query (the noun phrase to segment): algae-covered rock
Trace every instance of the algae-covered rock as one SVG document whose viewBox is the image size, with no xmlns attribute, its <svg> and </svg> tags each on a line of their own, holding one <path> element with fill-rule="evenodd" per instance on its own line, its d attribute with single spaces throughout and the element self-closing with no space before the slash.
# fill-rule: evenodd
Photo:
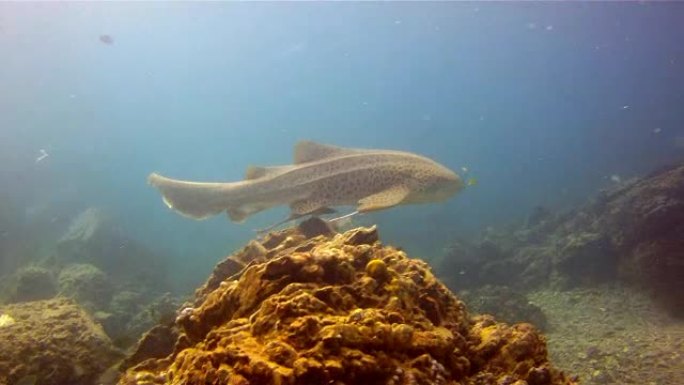
<svg viewBox="0 0 684 385">
<path fill-rule="evenodd" d="M 73 301 L 65 298 L 59 298 L 50 300 L 29 302 L 0 307 L 0 314 L 4 315 L 7 322 L 0 323 L 0 384 L 14 385 L 31 378 L 31 383 L 43 385 L 92 385 L 99 375 L 117 359 L 119 355 L 102 329 Z"/>
<path fill-rule="evenodd" d="M 568 286 L 575 286 L 584 282 L 596 283 L 609 280 L 615 278 L 617 256 L 609 239 L 601 234 L 595 233 L 582 232 L 577 234 L 572 234 L 564 239 L 558 252 L 554 257 L 554 263 L 556 267 L 556 271 L 563 277 L 563 283 Z"/>
<path fill-rule="evenodd" d="M 499 320 L 509 323 L 530 323 L 542 330 L 547 329 L 548 323 L 545 315 L 541 309 L 530 301 L 523 293 L 514 290 L 506 286 L 497 286 L 487 285 L 478 289 L 468 290 L 459 293 L 467 304 L 471 313 L 484 314 L 489 314 L 494 316 Z"/>
<path fill-rule="evenodd" d="M 675 314 L 684 317 L 684 243 L 684 164 L 658 171 L 624 188 L 607 196 L 601 223 L 620 256 L 617 262 L 618 275 L 622 279 L 652 291 L 657 299 Z"/>
<path fill-rule="evenodd" d="M 72 264 L 88 264 L 94 266 L 104 272 L 114 282 L 126 287 L 130 290 L 145 292 L 166 290 L 166 269 L 167 265 L 162 255 L 157 254 L 129 235 L 113 214 L 101 209 L 90 207 L 74 217 L 69 226 L 58 241 L 55 250 L 54 260 L 60 266 L 66 266 Z"/>
<path fill-rule="evenodd" d="M 58 279 L 59 284 L 60 294 L 74 299 L 80 304 L 90 309 L 101 309 L 107 306 L 112 295 L 112 287 L 105 273 L 96 267 L 90 264 L 71 264 L 60 271 Z"/>
<path fill-rule="evenodd" d="M 649 175 L 618 184 L 601 192 L 587 204 L 564 213 L 552 215 L 545 210 L 536 209 L 526 226 L 495 231 L 489 229 L 480 241 L 472 242 L 457 241 L 447 250 L 438 267 L 450 287 L 457 290 L 477 288 L 486 285 L 504 285 L 528 291 L 546 286 L 565 288 L 594 286 L 615 280 L 652 293 L 654 299 L 674 315 L 684 317 L 684 212 L 684 165 L 680 164 L 656 171 Z"/>
<path fill-rule="evenodd" d="M 161 325 L 148 334 L 124 366 L 129 366 L 119 384 L 290 384 L 295 385 L 338 384 L 398 385 L 403 384 L 574 384 L 548 362 L 544 338 L 529 324 L 508 325 L 496 322 L 490 317 L 471 318 L 462 302 L 434 277 L 426 263 L 409 257 L 398 249 L 380 244 L 375 228 L 361 228 L 341 234 L 324 234 L 309 238 L 295 229 L 269 235 L 262 241 L 252 243 L 226 260 L 241 260 L 247 253 L 255 257 L 240 274 L 234 274 L 223 261 L 210 279 L 198 292 L 195 299 L 180 311 L 173 327 Z M 167 345 L 166 353 L 150 347 Z"/>
<path fill-rule="evenodd" d="M 172 322 L 175 317 L 175 311 L 180 302 L 167 293 L 151 300 L 139 293 L 123 291 L 114 295 L 107 312 L 102 312 L 98 318 L 107 334 L 111 337 L 115 345 L 121 347 L 129 347 L 136 343 L 137 339 L 152 327 L 161 322 L 166 324 Z"/>
<path fill-rule="evenodd" d="M 12 302 L 19 302 L 40 300 L 52 298 L 57 292 L 57 282 L 52 272 L 45 268 L 33 265 L 29 265 L 22 268 L 14 274 L 13 280 L 14 282 L 11 298 Z"/>
</svg>

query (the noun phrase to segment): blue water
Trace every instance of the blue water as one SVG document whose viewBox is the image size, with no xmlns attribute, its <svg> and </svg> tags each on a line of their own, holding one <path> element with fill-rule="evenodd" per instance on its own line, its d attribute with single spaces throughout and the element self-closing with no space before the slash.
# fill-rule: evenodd
<svg viewBox="0 0 684 385">
<path fill-rule="evenodd" d="M 479 183 L 445 204 L 397 208 L 363 220 L 379 224 L 383 238 L 420 256 L 436 256 L 455 236 L 471 236 L 484 229 L 522 220 L 536 204 L 560 210 L 583 202 L 618 175 L 623 180 L 684 157 L 684 4 L 675 2 L 643 3 L 411 3 L 0 3 L 0 183 L 4 202 L 29 214 L 38 207 L 59 207 L 66 218 L 91 205 L 114 212 L 125 231 L 168 256 L 170 268 L 182 283 L 194 287 L 222 256 L 254 237 L 251 230 L 278 220 L 287 212 L 283 209 L 261 213 L 240 226 L 221 216 L 197 223 L 171 212 L 162 203 L 158 192 L 144 182 L 153 170 L 177 179 L 233 181 L 241 178 L 248 164 L 289 164 L 294 143 L 302 138 L 344 146 L 401 149 L 427 155 L 456 170 L 467 167 Z M 113 44 L 101 42 L 100 35 L 110 35 Z M 50 155 L 37 163 L 42 148 Z"/>
</svg>

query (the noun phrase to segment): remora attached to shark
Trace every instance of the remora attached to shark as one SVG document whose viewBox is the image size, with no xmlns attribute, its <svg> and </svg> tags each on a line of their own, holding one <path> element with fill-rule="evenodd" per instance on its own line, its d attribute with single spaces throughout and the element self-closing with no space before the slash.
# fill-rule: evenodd
<svg viewBox="0 0 684 385">
<path fill-rule="evenodd" d="M 225 183 L 212 183 L 175 180 L 153 173 L 149 175 L 148 182 L 159 189 L 167 206 L 190 218 L 201 219 L 226 211 L 231 220 L 241 222 L 250 215 L 272 207 L 287 204 L 291 210 L 290 220 L 307 215 L 334 212 L 333 206 L 356 206 L 357 211 L 361 213 L 385 209 L 398 205 L 445 201 L 463 188 L 464 184 L 457 174 L 439 163 L 425 157 L 407 152 L 385 150 L 344 148 L 307 141 L 296 143 L 294 154 L 294 164 L 270 167 L 248 167 L 244 181 Z"/>
</svg>

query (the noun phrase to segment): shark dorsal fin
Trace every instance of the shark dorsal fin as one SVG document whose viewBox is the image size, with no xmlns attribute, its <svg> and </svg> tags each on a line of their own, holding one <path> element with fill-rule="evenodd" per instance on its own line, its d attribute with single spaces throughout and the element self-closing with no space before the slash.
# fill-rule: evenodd
<svg viewBox="0 0 684 385">
<path fill-rule="evenodd" d="M 292 169 L 292 166 L 287 165 L 285 166 L 272 166 L 268 167 L 254 166 L 249 166 L 246 171 L 245 176 L 245 180 L 251 180 L 260 178 L 264 177 L 268 177 L 276 175 L 281 174 Z"/>
<path fill-rule="evenodd" d="M 298 164 L 316 161 L 324 159 L 347 155 L 357 154 L 365 151 L 361 149 L 353 149 L 318 143 L 312 141 L 308 141 L 301 141 L 296 144 L 294 150 L 294 163 Z"/>
</svg>

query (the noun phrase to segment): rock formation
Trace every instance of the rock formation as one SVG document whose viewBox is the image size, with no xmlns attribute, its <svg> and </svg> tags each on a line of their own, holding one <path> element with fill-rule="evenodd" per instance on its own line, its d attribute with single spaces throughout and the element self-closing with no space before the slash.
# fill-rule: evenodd
<svg viewBox="0 0 684 385">
<path fill-rule="evenodd" d="M 536 209 L 527 225 L 516 229 L 486 233 L 479 242 L 456 242 L 437 269 L 447 277 L 449 286 L 455 289 L 471 289 L 487 285 L 502 285 L 524 290 L 546 285 L 564 288 L 587 286 L 617 280 L 651 292 L 656 300 L 674 314 L 684 317 L 684 218 L 684 164 L 659 170 L 643 178 L 624 182 L 600 193 L 588 204 L 563 214 L 552 215 L 541 209 Z"/>
<path fill-rule="evenodd" d="M 313 232 L 309 221 L 307 235 L 295 229 L 270 234 L 260 241 L 254 241 L 219 264 L 211 278 L 197 291 L 195 300 L 180 310 L 174 324 L 155 326 L 140 343 L 137 350 L 123 365 L 127 367 L 118 384 L 230 384 L 237 385 L 396 384 L 499 384 L 534 385 L 575 383 L 548 363 L 544 337 L 530 324 L 506 325 L 486 316 L 471 318 L 462 302 L 434 277 L 426 263 L 409 257 L 398 249 L 380 244 L 375 228 L 361 228 L 341 234 L 330 233 L 327 228 Z"/>
<path fill-rule="evenodd" d="M 0 324 L 0 384 L 26 384 L 33 383 L 43 385 L 92 385 L 102 372 L 114 363 L 120 356 L 105 333 L 73 300 L 62 298 L 50 300 L 29 302 L 4 306 L 0 310 L 0 318 L 5 319 Z"/>
</svg>

